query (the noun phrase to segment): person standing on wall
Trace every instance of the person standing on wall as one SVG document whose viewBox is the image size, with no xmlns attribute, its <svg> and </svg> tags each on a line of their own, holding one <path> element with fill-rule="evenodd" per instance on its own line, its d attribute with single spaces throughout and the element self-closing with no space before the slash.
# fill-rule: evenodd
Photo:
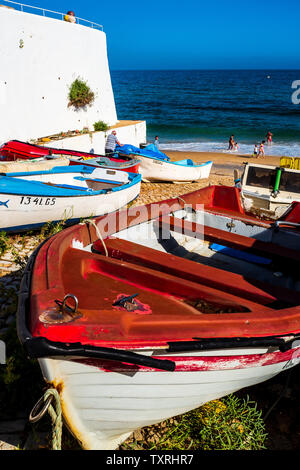
<svg viewBox="0 0 300 470">
<path fill-rule="evenodd" d="M 75 23 L 76 23 L 75 13 L 72 11 L 68 11 L 66 15 L 64 16 L 64 20 L 68 22 Z"/>
<path fill-rule="evenodd" d="M 118 140 L 116 135 L 116 131 L 114 129 L 108 136 L 106 141 L 105 148 L 105 156 L 113 156 L 114 152 L 115 154 L 115 149 L 116 145 L 121 146 L 122 146 Z"/>
</svg>

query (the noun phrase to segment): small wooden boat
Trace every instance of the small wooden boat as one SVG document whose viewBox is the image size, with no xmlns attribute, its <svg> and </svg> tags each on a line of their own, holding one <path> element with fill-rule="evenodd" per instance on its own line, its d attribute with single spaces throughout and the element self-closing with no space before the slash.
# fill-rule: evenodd
<svg viewBox="0 0 300 470">
<path fill-rule="evenodd" d="M 66 157 L 61 157 L 57 156 L 57 158 L 51 159 L 47 159 L 41 158 L 21 160 L 11 161 L 0 161 L 0 174 L 14 173 L 19 172 L 30 172 L 35 171 L 50 170 L 55 167 L 62 166 L 69 166 L 70 160 Z"/>
<path fill-rule="evenodd" d="M 48 158 L 52 156 L 59 156 L 68 157 L 70 160 L 70 164 L 89 165 L 97 167 L 104 167 L 108 169 L 112 169 L 134 173 L 138 173 L 140 162 L 135 158 L 131 158 L 125 155 L 123 158 L 107 157 L 101 155 L 93 154 L 86 152 L 64 149 L 59 149 L 50 147 L 46 147 L 27 143 L 16 140 L 12 140 L 0 146 L 0 161 L 10 161 L 39 158 Z"/>
<path fill-rule="evenodd" d="M 243 202 L 249 211 L 255 212 L 260 211 L 260 213 L 264 212 L 268 217 L 276 219 L 282 215 L 293 201 L 300 201 L 300 173 L 299 169 L 290 168 L 281 166 L 274 166 L 248 162 L 244 164 L 244 171 L 241 180 L 241 185 Z"/>
<path fill-rule="evenodd" d="M 169 157 L 160 151 L 149 150 L 149 146 L 143 149 L 139 149 L 131 145 L 124 145 L 120 147 L 116 146 L 116 150 L 122 158 L 124 155 L 132 155 L 136 157 L 140 160 L 140 172 L 142 175 L 142 180 L 146 182 L 157 181 L 184 182 L 190 182 L 197 181 L 201 179 L 205 179 L 209 177 L 213 162 L 212 161 L 208 161 L 202 164 L 196 164 L 190 159 L 186 159 L 178 161 L 171 161 Z"/>
<path fill-rule="evenodd" d="M 141 175 L 100 168 L 94 168 L 90 166 L 59 166 L 48 170 L 1 173 L 0 180 L 0 229 L 6 231 L 19 231 L 30 230 L 38 228 L 47 222 L 56 222 L 64 219 L 67 224 L 78 222 L 80 218 L 100 215 L 114 211 L 124 206 L 135 199 L 140 193 Z"/>
<path fill-rule="evenodd" d="M 242 208 L 237 188 L 213 186 L 155 204 L 128 208 L 66 229 L 44 242 L 31 257 L 22 280 L 17 317 L 18 335 L 29 357 L 38 358 L 45 381 L 59 391 L 65 422 L 85 449 L 114 449 L 136 429 L 194 409 L 204 403 L 269 379 L 300 362 L 300 284 L 299 280 L 300 240 L 300 209 L 298 204 L 277 224 L 247 215 Z M 210 243 L 224 245 L 230 252 L 215 251 Z M 246 256 L 236 260 L 234 250 Z M 283 246 L 294 240 L 288 248 Z"/>
</svg>

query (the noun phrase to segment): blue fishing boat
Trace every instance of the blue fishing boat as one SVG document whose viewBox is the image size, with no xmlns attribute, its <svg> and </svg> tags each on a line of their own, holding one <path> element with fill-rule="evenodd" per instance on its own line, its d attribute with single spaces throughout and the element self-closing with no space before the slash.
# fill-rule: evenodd
<svg viewBox="0 0 300 470">
<path fill-rule="evenodd" d="M 25 172 L 1 173 L 0 180 L 0 230 L 15 232 L 38 228 L 47 222 L 64 220 L 68 223 L 78 222 L 81 218 L 101 215 L 115 211 L 133 200 L 140 194 L 141 175 L 103 168 L 96 168 L 89 166 L 65 166 L 55 167 L 50 170 Z"/>
</svg>

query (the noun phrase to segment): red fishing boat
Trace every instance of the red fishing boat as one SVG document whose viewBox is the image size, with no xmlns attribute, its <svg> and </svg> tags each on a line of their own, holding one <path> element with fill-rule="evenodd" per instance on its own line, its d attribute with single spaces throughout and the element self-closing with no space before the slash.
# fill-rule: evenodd
<svg viewBox="0 0 300 470">
<path fill-rule="evenodd" d="M 261 220 L 244 212 L 237 188 L 212 186 L 207 188 L 154 204 L 130 208 L 90 220 L 66 229 L 47 240 L 38 248 L 29 261 L 21 284 L 18 312 L 18 335 L 29 356 L 38 358 L 45 380 L 59 391 L 64 417 L 69 427 L 85 449 L 114 449 L 136 429 L 188 411 L 209 401 L 269 379 L 300 362 L 300 289 L 299 272 L 300 250 L 300 204 L 293 204 L 279 222 Z"/>
<path fill-rule="evenodd" d="M 41 146 L 16 140 L 12 140 L 0 146 L 0 161 L 7 161 L 24 160 L 40 158 L 48 158 L 57 155 L 67 156 L 70 160 L 70 165 L 81 164 L 96 166 L 100 166 L 109 169 L 119 170 L 134 173 L 139 173 L 139 167 L 140 163 L 138 159 L 124 156 L 120 157 L 106 157 L 101 155 L 72 150 Z"/>
</svg>

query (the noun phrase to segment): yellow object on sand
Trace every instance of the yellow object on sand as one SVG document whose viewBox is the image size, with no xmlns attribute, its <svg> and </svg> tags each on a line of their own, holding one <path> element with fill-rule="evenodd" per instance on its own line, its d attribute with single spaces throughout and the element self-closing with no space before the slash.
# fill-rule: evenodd
<svg viewBox="0 0 300 470">
<path fill-rule="evenodd" d="M 47 137 L 40 139 L 44 142 L 49 142 L 52 140 L 49 138 L 45 138 Z"/>
<path fill-rule="evenodd" d="M 294 158 L 290 157 L 281 157 L 280 162 L 280 166 L 286 168 L 293 169 L 294 167 Z"/>
<path fill-rule="evenodd" d="M 294 158 L 294 169 L 299 170 L 300 170 L 300 158 L 296 157 L 298 158 Z"/>
</svg>

